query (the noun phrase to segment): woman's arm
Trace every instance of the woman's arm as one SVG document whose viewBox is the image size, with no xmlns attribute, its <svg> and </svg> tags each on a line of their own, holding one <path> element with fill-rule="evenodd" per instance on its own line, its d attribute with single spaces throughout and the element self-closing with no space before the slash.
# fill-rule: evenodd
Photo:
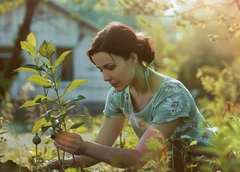
<svg viewBox="0 0 240 172">
<path fill-rule="evenodd" d="M 164 149 L 156 149 L 157 152 L 153 152 L 153 149 L 149 149 L 146 144 L 146 142 L 153 140 L 159 142 L 159 144 L 163 145 L 165 140 L 165 138 L 169 138 L 172 134 L 176 127 L 179 121 L 180 120 L 174 120 L 174 121 L 164 124 L 154 124 L 150 125 L 139 141 L 135 149 L 115 148 L 91 142 L 86 142 L 86 148 L 84 152 L 85 155 L 89 156 L 109 164 L 113 166 L 120 167 L 128 167 L 133 166 L 136 168 L 140 168 L 144 165 L 146 164 L 149 159 L 142 160 L 142 157 L 147 153 L 152 153 L 152 155 L 154 155 L 159 154 L 158 158 L 160 159 L 162 154 L 167 154 L 167 152 L 166 148 Z"/>
<path fill-rule="evenodd" d="M 126 122 L 126 118 L 119 118 L 115 119 L 107 117 L 105 117 L 100 129 L 95 139 L 94 138 L 94 143 L 102 144 L 103 145 L 112 146 L 122 131 L 124 126 Z M 83 140 L 82 139 L 78 134 L 74 133 L 63 132 L 59 132 L 63 134 L 56 134 L 55 137 L 55 141 L 60 144 L 56 145 L 61 149 L 61 146 L 65 145 L 65 146 L 64 150 L 69 152 L 70 151 L 74 151 L 73 155 L 74 154 L 76 154 L 75 149 L 78 150 L 78 147 L 82 145 Z M 77 164 L 82 166 L 83 167 L 88 167 L 96 164 L 100 162 L 101 160 L 82 155 L 75 155 L 75 159 Z M 70 166 L 74 163 L 72 157 L 71 159 L 65 161 L 65 166 Z M 66 139 L 68 138 L 69 140 Z"/>
<path fill-rule="evenodd" d="M 65 135 L 64 131 L 59 132 L 61 133 L 56 138 L 56 144 L 60 149 L 76 155 L 85 155 L 94 159 L 86 159 L 85 163 L 83 156 L 79 156 L 78 161 L 80 163 L 84 162 L 85 167 L 101 161 L 116 167 L 121 167 L 119 168 L 135 166 L 133 167 L 138 168 L 143 166 L 148 160 L 142 160 L 142 157 L 147 153 L 162 155 L 162 151 L 166 153 L 166 149 L 158 150 L 160 152 L 154 152 L 154 150 L 150 149 L 146 146 L 146 142 L 153 138 L 161 144 L 165 143 L 164 142 L 164 138 L 168 138 L 172 133 L 178 124 L 178 120 L 173 121 L 166 124 L 151 124 L 141 138 L 135 149 L 115 148 L 111 147 L 120 132 L 125 124 L 125 119 L 124 122 L 119 122 L 118 119 L 114 119 L 106 118 L 103 125 L 100 130 L 95 142 L 85 141 L 78 135 L 74 139 L 70 136 L 74 133 L 68 133 L 71 135 Z M 115 126 L 120 124 L 120 126 Z"/>
</svg>

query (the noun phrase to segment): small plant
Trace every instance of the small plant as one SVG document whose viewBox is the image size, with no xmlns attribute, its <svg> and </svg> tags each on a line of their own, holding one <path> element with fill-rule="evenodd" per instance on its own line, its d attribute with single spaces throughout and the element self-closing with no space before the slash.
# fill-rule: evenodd
<svg viewBox="0 0 240 172">
<path fill-rule="evenodd" d="M 34 34 L 30 33 L 27 38 L 27 41 L 21 41 L 21 48 L 27 51 L 29 55 L 33 60 L 36 64 L 26 64 L 19 68 L 14 71 L 17 72 L 30 72 L 34 73 L 26 80 L 36 84 L 42 86 L 43 90 L 43 94 L 37 94 L 33 100 L 28 100 L 21 106 L 18 108 L 26 108 L 32 106 L 40 106 L 44 108 L 44 113 L 41 117 L 35 124 L 32 129 L 32 133 L 35 134 L 33 141 L 39 143 L 39 139 L 37 133 L 41 128 L 41 134 L 44 134 L 50 128 L 54 133 L 58 130 L 68 130 L 77 129 L 85 123 L 81 121 L 74 123 L 68 128 L 67 121 L 67 113 L 76 106 L 73 103 L 86 98 L 80 94 L 74 98 L 69 100 L 65 100 L 64 96 L 69 92 L 78 87 L 88 80 L 82 79 L 77 79 L 71 82 L 65 90 L 61 94 L 59 91 L 59 85 L 61 81 L 61 76 L 56 74 L 59 68 L 64 60 L 71 52 L 71 50 L 62 53 L 59 58 L 54 61 L 52 57 L 55 52 L 55 49 L 51 42 L 43 41 L 38 50 L 36 47 L 36 39 Z M 58 148 L 57 147 L 57 152 L 60 165 L 62 164 L 62 162 Z M 48 95 L 51 90 L 54 94 L 55 92 L 54 97 Z M 65 152 L 63 152 L 63 162 L 64 160 Z M 37 163 L 37 154 L 36 157 L 36 165 Z M 35 143 L 37 149 L 37 144 Z"/>
<path fill-rule="evenodd" d="M 169 161 L 169 157 L 167 151 L 165 143 L 161 137 L 156 134 L 156 138 L 152 137 L 148 140 L 147 141 L 145 144 L 149 150 L 152 150 L 152 152 L 150 152 L 146 153 L 142 158 L 142 160 L 146 160 L 148 161 L 147 164 L 144 165 L 143 169 L 146 171 L 159 171 L 164 172 L 169 171 L 167 165 Z M 160 152 L 158 153 L 153 153 L 153 152 Z"/>
<path fill-rule="evenodd" d="M 196 140 L 192 140 L 189 135 L 184 135 L 179 138 L 175 138 L 174 140 L 170 139 L 168 139 L 166 143 L 170 149 L 168 153 L 172 156 L 172 162 L 171 166 L 174 168 L 175 168 L 174 163 L 174 158 L 177 158 L 182 160 L 184 169 L 183 169 L 184 171 L 182 172 L 193 171 L 193 168 L 197 166 L 197 165 L 193 160 L 191 156 L 191 148 L 197 144 L 197 142 Z"/>
<path fill-rule="evenodd" d="M 0 117 L 0 135 L 7 133 L 9 131 L 7 131 L 3 128 L 5 128 L 7 124 L 7 120 L 6 122 L 3 117 Z M 6 139 L 5 138 L 1 136 L 0 139 L 0 150 L 2 150 L 2 149 L 1 145 L 6 142 Z M 0 154 L 0 159 L 4 156 Z"/>
</svg>

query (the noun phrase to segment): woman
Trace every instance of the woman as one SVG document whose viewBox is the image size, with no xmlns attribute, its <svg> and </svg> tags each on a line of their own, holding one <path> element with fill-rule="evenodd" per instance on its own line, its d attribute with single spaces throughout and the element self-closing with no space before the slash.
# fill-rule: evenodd
<svg viewBox="0 0 240 172">
<path fill-rule="evenodd" d="M 83 167 L 88 167 L 100 162 L 104 162 L 110 165 L 122 168 L 130 167 L 141 168 L 149 159 L 143 158 L 148 152 L 157 155 L 160 160 L 162 155 L 166 153 L 167 149 L 152 150 L 146 144 L 151 138 L 163 145 L 166 139 L 171 139 L 175 145 L 172 146 L 178 149 L 180 144 L 176 140 L 186 136 L 192 140 L 196 140 L 199 145 L 209 145 L 209 139 L 213 138 L 213 133 L 209 130 L 205 120 L 199 111 L 191 95 L 181 82 L 169 77 L 156 72 L 153 67 L 155 52 L 150 39 L 136 34 L 134 30 L 128 26 L 118 22 L 112 22 L 99 32 L 87 53 L 91 61 L 102 73 L 104 81 L 109 82 L 112 86 L 108 94 L 104 111 L 105 118 L 101 127 L 94 141 L 93 142 L 82 139 L 80 135 L 63 131 L 54 134 L 55 145 L 60 149 L 75 155 L 76 162 Z M 120 134 L 128 120 L 139 139 L 138 143 L 134 149 L 114 148 L 112 146 L 117 138 Z M 171 159 L 169 167 L 178 171 L 182 171 L 182 159 L 177 156 Z M 73 159 L 63 161 L 67 167 L 73 165 Z M 48 164 L 51 168 L 57 162 Z"/>
</svg>

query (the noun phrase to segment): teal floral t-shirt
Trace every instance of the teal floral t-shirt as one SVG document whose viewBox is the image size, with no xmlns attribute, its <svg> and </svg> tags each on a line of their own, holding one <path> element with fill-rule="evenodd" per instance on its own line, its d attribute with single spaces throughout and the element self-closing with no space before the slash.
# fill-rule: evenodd
<svg viewBox="0 0 240 172">
<path fill-rule="evenodd" d="M 131 102 L 129 87 L 124 90 L 120 92 L 115 91 L 115 89 L 111 88 L 108 94 L 105 106 L 104 113 L 107 116 L 111 118 L 119 118 L 126 117 L 128 118 L 133 129 L 138 137 L 141 138 L 141 137 L 151 123 L 167 123 L 180 118 L 181 119 L 173 134 L 172 135 L 171 139 L 175 140 L 182 137 L 189 137 L 189 139 L 197 141 L 207 145 L 209 144 L 209 140 L 214 136 L 214 134 L 202 115 L 199 111 L 191 94 L 181 82 L 175 79 L 168 77 L 166 77 L 164 81 L 160 85 L 158 90 L 152 98 L 147 106 L 139 112 L 135 112 Z"/>
</svg>

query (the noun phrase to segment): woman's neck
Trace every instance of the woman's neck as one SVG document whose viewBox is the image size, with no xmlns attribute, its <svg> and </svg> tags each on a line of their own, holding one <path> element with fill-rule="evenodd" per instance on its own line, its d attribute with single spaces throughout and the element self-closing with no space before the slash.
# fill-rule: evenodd
<svg viewBox="0 0 240 172">
<path fill-rule="evenodd" d="M 144 71 L 144 67 L 143 66 L 139 66 L 136 71 L 136 74 L 131 84 L 130 85 L 130 89 L 134 90 L 134 92 L 140 95 L 143 94 L 148 93 L 146 92 L 150 91 L 148 87 L 148 86 L 145 75 Z"/>
</svg>

